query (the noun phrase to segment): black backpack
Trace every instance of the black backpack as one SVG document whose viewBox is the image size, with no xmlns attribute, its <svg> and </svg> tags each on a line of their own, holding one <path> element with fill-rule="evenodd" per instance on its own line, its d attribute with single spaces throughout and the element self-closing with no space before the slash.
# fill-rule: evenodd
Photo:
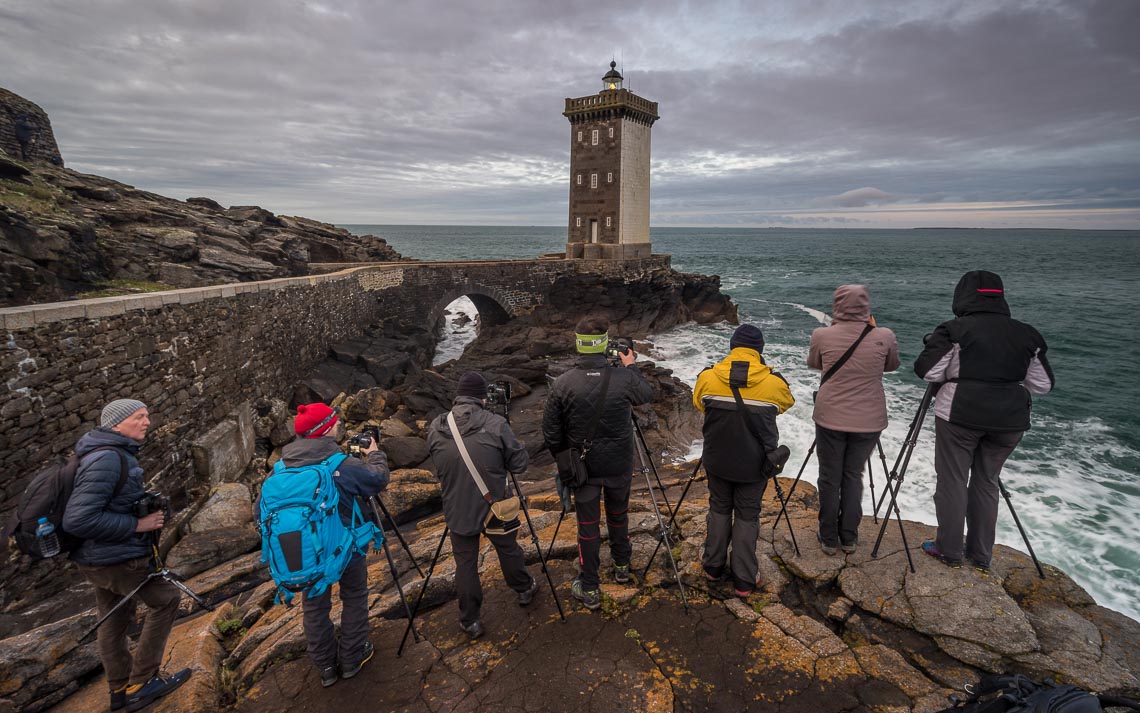
<svg viewBox="0 0 1140 713">
<path fill-rule="evenodd" d="M 1058 685 L 1050 682 L 1038 683 L 1025 676 L 1017 674 L 992 674 L 982 678 L 965 699 L 955 696 L 950 699 L 956 704 L 938 713 L 1103 713 L 1103 705 L 1120 706 L 1140 711 L 1140 704 L 1117 697 L 1099 696 L 1072 685 Z"/>
<path fill-rule="evenodd" d="M 36 559 L 42 558 L 36 534 L 39 519 L 44 516 L 55 526 L 61 552 L 69 552 L 77 548 L 83 540 L 64 532 L 62 525 L 64 511 L 73 490 L 80 459 L 75 453 L 65 461 L 59 461 L 45 468 L 35 475 L 22 494 L 18 507 L 4 528 L 4 539 L 13 538 L 19 551 Z M 126 454 L 119 448 L 112 446 L 104 446 L 92 450 L 88 454 L 108 450 L 116 452 L 120 460 L 120 474 L 112 497 L 117 496 L 127 481 L 129 470 Z"/>
</svg>

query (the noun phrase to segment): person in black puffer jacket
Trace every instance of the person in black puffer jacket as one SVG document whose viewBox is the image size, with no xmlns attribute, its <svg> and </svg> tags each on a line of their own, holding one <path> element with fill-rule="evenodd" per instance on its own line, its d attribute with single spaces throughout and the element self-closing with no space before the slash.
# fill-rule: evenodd
<svg viewBox="0 0 1140 713">
<path fill-rule="evenodd" d="M 572 594 L 590 610 L 599 609 L 600 502 L 604 493 L 608 532 L 616 582 L 629 582 L 629 564 L 632 550 L 628 534 L 628 509 L 635 447 L 631 406 L 649 403 L 653 391 L 634 364 L 636 353 L 631 349 L 620 355 L 621 367 L 610 366 L 605 354 L 608 343 L 608 323 L 603 319 L 587 316 L 576 326 L 576 346 L 580 355 L 575 368 L 558 377 L 552 385 L 544 408 L 543 431 L 545 444 L 552 454 L 569 448 L 582 446 L 600 399 L 604 370 L 611 370 L 610 379 L 594 433 L 585 456 L 585 464 L 589 477 L 586 484 L 573 493 L 578 527 L 580 575 L 572 584 Z"/>
<path fill-rule="evenodd" d="M 94 587 L 98 614 L 101 618 L 154 571 L 157 534 L 164 525 L 165 512 L 157 511 L 140 518 L 135 515 L 135 503 L 145 495 L 143 471 L 136 457 L 150 424 L 147 406 L 138 400 L 123 399 L 109 402 L 101 412 L 100 426 L 80 437 L 75 450 L 80 459 L 73 490 L 65 508 L 62 529 L 84 542 L 70 554 L 80 571 Z M 177 614 L 182 592 L 167 580 L 158 578 L 151 580 L 134 595 L 146 605 L 148 610 L 133 658 L 128 647 L 127 634 L 135 613 L 135 601 L 119 609 L 101 625 L 96 638 L 110 691 L 111 709 L 138 710 L 173 691 L 190 677 L 190 668 L 164 678 L 159 672 L 169 634 Z M 120 488 L 118 483 L 125 464 L 128 476 Z"/>
<path fill-rule="evenodd" d="M 1030 425 L 1031 394 L 1048 394 L 1055 382 L 1046 354 L 1047 344 L 1035 328 L 1011 318 L 1000 276 L 988 271 L 966 272 L 955 288 L 952 308 L 957 318 L 943 323 L 927 338 L 924 350 L 915 362 L 915 373 L 927 382 L 942 384 L 935 403 L 936 427 L 935 464 L 937 483 L 934 497 L 938 527 L 935 540 L 922 543 L 925 552 L 952 566 L 960 566 L 964 554 L 978 569 L 989 570 L 994 545 L 999 493 L 999 478 L 1002 466 Z M 963 551 L 963 525 L 968 525 Z"/>
</svg>

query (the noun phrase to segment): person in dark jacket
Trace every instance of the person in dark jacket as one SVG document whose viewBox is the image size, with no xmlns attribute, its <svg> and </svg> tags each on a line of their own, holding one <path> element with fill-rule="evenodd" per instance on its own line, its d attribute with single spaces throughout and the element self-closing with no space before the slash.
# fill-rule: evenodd
<svg viewBox="0 0 1140 713">
<path fill-rule="evenodd" d="M 330 616 L 332 604 L 331 587 L 317 597 L 303 596 L 303 616 L 308 655 L 319 671 L 322 685 L 328 687 L 338 681 L 337 663 L 339 650 L 340 678 L 353 678 L 374 655 L 374 646 L 369 640 L 367 567 L 365 556 L 357 555 L 348 564 L 341 576 L 339 589 L 342 606 L 340 642 L 338 646 Z M 344 428 L 335 410 L 322 403 L 299 405 L 293 426 L 298 438 L 282 447 L 282 461 L 289 468 L 319 463 L 341 450 L 337 442 L 344 437 Z M 365 460 L 350 456 L 341 463 L 334 475 L 334 481 L 339 492 L 338 512 L 346 526 L 351 526 L 353 499 L 373 497 L 385 489 L 390 478 L 386 457 L 374 439 L 361 452 Z"/>
<path fill-rule="evenodd" d="M 572 593 L 587 609 L 596 610 L 601 604 L 599 573 L 601 500 L 604 496 L 608 533 L 616 583 L 627 583 L 630 579 L 629 565 L 632 551 L 628 533 L 628 512 L 635 443 L 632 419 L 632 406 L 648 403 L 652 397 L 652 388 L 634 365 L 636 354 L 632 348 L 620 354 L 620 367 L 610 366 L 605 354 L 609 342 L 608 323 L 603 319 L 587 316 L 576 326 L 576 349 L 581 354 L 574 368 L 558 377 L 552 385 L 544 408 L 543 433 L 546 447 L 554 454 L 571 447 L 582 447 L 589 436 L 588 430 L 597 410 L 601 411 L 584 457 L 589 480 L 573 494 L 578 526 L 580 574 L 572 584 Z M 604 399 L 601 393 L 605 369 L 611 372 Z"/>
<path fill-rule="evenodd" d="M 529 461 L 527 450 L 517 439 L 505 418 L 484 409 L 488 384 L 478 372 L 467 372 L 460 378 L 452 409 L 434 419 L 428 429 L 428 448 L 442 488 L 444 517 L 449 530 L 456 566 L 456 581 L 461 627 L 472 640 L 485 633 L 480 618 L 483 595 L 478 572 L 480 533 L 485 534 L 495 549 L 505 581 L 517 594 L 520 607 L 530 605 L 537 591 L 538 583 L 526 568 L 524 555 L 516 540 L 517 533 L 501 534 L 484 533 L 484 523 L 492 506 L 481 492 L 461 453 L 457 439 L 448 422 L 448 412 L 453 416 L 459 437 L 483 480 L 491 500 L 498 501 L 508 497 L 510 488 L 508 471 L 517 475 L 525 472 Z"/>
<path fill-rule="evenodd" d="M 708 579 L 714 582 L 732 577 L 737 597 L 748 597 L 756 587 L 759 568 L 756 552 L 762 496 L 770 473 L 769 455 L 779 449 L 779 432 L 775 417 L 794 405 L 794 399 L 784 378 L 763 361 L 764 338 L 760 328 L 745 323 L 736 329 L 730 341 L 730 353 L 723 361 L 699 373 L 693 392 L 693 403 L 705 416 L 703 427 L 703 464 L 708 477 L 709 509 L 702 565 Z M 745 410 L 740 412 L 732 387 L 734 376 Z M 744 418 L 751 418 L 762 441 L 758 442 Z"/>
<path fill-rule="evenodd" d="M 955 288 L 952 310 L 957 317 L 938 326 L 926 340 L 925 347 L 915 363 L 915 373 L 929 383 L 941 384 L 935 403 L 936 428 L 935 465 L 937 480 L 934 498 L 938 528 L 936 539 L 922 543 L 923 551 L 952 566 L 960 566 L 964 555 L 980 570 L 989 570 L 996 529 L 1001 468 L 1030 425 L 1031 394 L 1048 394 L 1055 382 L 1046 354 L 1047 344 L 1035 328 L 1011 318 L 1001 277 L 988 271 L 966 272 Z"/>
<path fill-rule="evenodd" d="M 846 553 L 855 553 L 862 514 L 863 469 L 888 421 L 883 379 L 884 372 L 894 371 L 900 364 L 896 337 L 890 329 L 877 326 L 871 314 L 869 293 L 864 285 L 841 285 L 833 294 L 832 324 L 813 330 L 806 364 L 826 375 L 854 344 L 859 343 L 850 356 L 820 387 L 814 399 L 813 419 L 815 423 L 819 473 L 817 484 L 820 501 L 818 539 L 825 554 L 834 556 L 840 548 Z"/>
<path fill-rule="evenodd" d="M 98 614 L 101 618 L 155 570 L 157 536 L 165 521 L 165 512 L 157 511 L 140 518 L 135 515 L 135 503 L 144 496 L 143 470 L 136 457 L 150 425 L 148 408 L 140 400 L 122 399 L 109 402 L 101 411 L 100 426 L 80 437 L 75 450 L 80 460 L 72 493 L 65 508 L 61 529 L 83 541 L 70 555 L 86 579 L 94 587 Z M 146 605 L 147 612 L 134 654 L 129 651 L 127 633 L 135 618 L 135 600 L 117 610 L 98 629 L 97 644 L 110 691 L 111 709 L 139 710 L 176 689 L 191 676 L 190 668 L 165 677 L 159 671 L 165 652 L 166 641 L 178 612 L 181 592 L 166 579 L 154 578 L 134 595 Z M 128 477 L 119 488 L 124 463 Z"/>
</svg>

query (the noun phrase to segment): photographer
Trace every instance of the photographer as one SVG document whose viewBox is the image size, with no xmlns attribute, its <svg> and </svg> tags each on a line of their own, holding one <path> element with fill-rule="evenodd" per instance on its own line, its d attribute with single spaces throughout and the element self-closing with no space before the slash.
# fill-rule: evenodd
<svg viewBox="0 0 1140 713">
<path fill-rule="evenodd" d="M 506 534 L 492 534 L 484 530 L 491 507 L 490 501 L 503 501 L 508 493 L 508 471 L 517 475 L 525 472 L 529 461 L 528 454 L 503 417 L 485 410 L 488 384 L 478 372 L 467 372 L 459 380 L 452 410 L 434 418 L 428 429 L 427 444 L 441 485 L 445 520 L 449 530 L 456 566 L 456 582 L 461 628 L 472 639 L 482 636 L 484 631 L 480 616 L 483 595 L 478 572 L 480 534 L 485 534 L 496 551 L 505 582 L 517 593 L 519 606 L 530 605 L 538 588 L 537 580 L 526 569 L 524 556 L 513 530 Z M 463 455 L 464 448 L 488 492 L 485 498 Z M 453 420 L 458 433 L 454 433 L 448 420 Z M 462 439 L 462 449 L 457 439 Z"/>
<path fill-rule="evenodd" d="M 769 456 L 781 448 L 786 461 L 787 449 L 780 447 L 776 417 L 795 404 L 787 382 L 763 361 L 764 338 L 760 328 L 745 323 L 736 329 L 730 341 L 730 353 L 724 360 L 700 373 L 693 390 L 693 403 L 705 416 L 703 427 L 704 445 L 703 462 L 708 477 L 709 509 L 702 565 L 709 581 L 718 582 L 732 576 L 737 597 L 748 597 L 756 587 L 759 567 L 756 552 L 762 496 L 769 476 L 774 470 Z M 752 428 L 745 420 L 752 419 Z"/>
<path fill-rule="evenodd" d="M 811 337 L 806 365 L 824 372 L 815 400 L 813 414 L 819 465 L 818 488 L 820 503 L 817 538 L 825 555 L 836 555 L 837 548 L 848 554 L 855 552 L 862 513 L 862 470 L 888 421 L 882 378 L 884 372 L 894 371 L 900 364 L 896 337 L 891 330 L 877 326 L 871 314 L 869 293 L 863 285 L 842 285 L 833 292 L 832 325 L 815 329 Z"/>
<path fill-rule="evenodd" d="M 632 549 L 628 534 L 628 512 L 634 453 L 632 406 L 650 403 L 653 390 L 634 364 L 637 354 L 627 345 L 617 353 L 619 366 L 611 365 L 605 354 L 609 345 L 608 322 L 598 317 L 585 317 L 576 326 L 576 348 L 580 355 L 574 368 L 558 377 L 552 385 L 544 408 L 543 433 L 546 446 L 553 455 L 572 447 L 583 449 L 587 481 L 573 492 L 578 525 L 580 574 L 572 584 L 572 593 L 587 609 L 596 610 L 601 604 L 599 573 L 601 501 L 604 495 L 608 531 L 616 583 L 629 582 L 629 565 Z"/>
<path fill-rule="evenodd" d="M 1055 384 L 1043 337 L 1031 326 L 1011 318 L 1000 276 L 986 271 L 971 271 L 962 276 L 954 291 L 952 308 L 956 318 L 938 325 L 914 364 L 915 373 L 929 383 L 942 383 L 935 404 L 936 539 L 922 543 L 923 551 L 950 566 L 961 566 L 963 555 L 979 570 L 989 570 L 996 533 L 1000 471 L 1030 425 L 1031 394 L 1047 394 Z"/>
<path fill-rule="evenodd" d="M 308 655 L 319 671 L 322 685 L 328 688 L 338 681 L 337 662 L 339 657 L 341 678 L 352 678 L 372 657 L 375 649 L 369 639 L 367 571 L 366 558 L 356 554 L 341 574 L 339 592 L 342 605 L 340 642 L 338 647 L 331 619 L 331 588 L 316 597 L 304 596 L 302 608 Z M 298 405 L 293 427 L 298 438 L 282 447 L 282 459 L 286 468 L 318 464 L 341 450 L 338 443 L 344 436 L 345 429 L 335 410 L 322 403 Z M 339 495 L 338 509 L 341 519 L 347 526 L 351 526 L 353 500 L 358 497 L 366 498 L 376 495 L 386 488 L 390 477 L 386 457 L 373 438 L 368 445 L 359 447 L 364 460 L 349 455 L 338 467 L 334 479 Z"/>
<path fill-rule="evenodd" d="M 145 498 L 143 473 L 136 456 L 150 424 L 147 406 L 138 400 L 123 399 L 110 402 L 101 411 L 100 426 L 80 437 L 75 449 L 80 460 L 72 492 L 63 517 L 63 530 L 84 541 L 70 555 L 95 591 L 98 614 L 101 618 L 145 579 L 155 566 L 155 545 L 166 515 L 161 509 L 141 517 L 136 516 L 136 503 Z M 182 592 L 165 579 L 153 579 L 136 594 L 148 610 L 133 658 L 128 646 L 127 632 L 135 617 L 135 601 L 115 611 L 98 630 L 98 649 L 110 690 L 111 710 L 137 711 L 176 689 L 192 675 L 188 668 L 166 678 L 159 672 L 169 634 L 177 614 Z M 120 481 L 126 467 L 126 479 Z"/>
</svg>

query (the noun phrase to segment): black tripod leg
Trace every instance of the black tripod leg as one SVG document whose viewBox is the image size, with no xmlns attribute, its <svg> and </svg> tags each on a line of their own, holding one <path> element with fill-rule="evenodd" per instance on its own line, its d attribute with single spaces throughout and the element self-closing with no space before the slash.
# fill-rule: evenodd
<svg viewBox="0 0 1140 713">
<path fill-rule="evenodd" d="M 999 475 L 998 480 L 999 489 L 1014 519 L 1016 525 L 1025 543 L 1041 579 L 1047 579 L 1040 562 L 1036 556 L 1028 537 L 1012 504 L 1009 493 Z"/>
<path fill-rule="evenodd" d="M 789 500 L 794 493 L 797 486 L 816 447 L 816 440 L 813 439 L 803 463 L 789 491 L 788 496 Z M 773 531 L 778 526 L 780 519 L 787 512 L 782 510 L 773 525 Z"/>
<path fill-rule="evenodd" d="M 549 559 L 551 555 L 560 527 L 566 515 L 566 511 L 562 510 L 559 517 L 552 539 L 546 553 L 545 558 Z"/>
<path fill-rule="evenodd" d="M 673 525 L 680 508 L 690 488 L 696 477 L 703 462 L 703 456 L 697 462 L 683 490 L 675 508 L 671 511 L 669 526 L 670 531 L 672 531 Z M 659 539 L 652 553 L 642 574 L 642 580 L 647 575 L 654 559 L 663 542 Z"/>
<path fill-rule="evenodd" d="M 796 556 L 799 557 L 800 553 L 795 536 L 793 527 L 790 521 L 790 517 L 787 513 L 786 506 L 787 501 L 783 495 L 782 488 L 778 482 L 777 476 L 772 476 L 771 480 L 774 484 L 777 496 L 781 504 L 781 514 L 784 518 L 787 524 Z"/>
<path fill-rule="evenodd" d="M 445 525 L 442 535 L 430 565 L 427 575 L 424 580 L 415 605 L 410 613 L 409 622 L 402 637 L 397 652 L 397 657 L 401 656 L 408 634 L 413 629 L 414 618 L 425 595 L 431 578 L 449 532 L 449 528 Z"/>
<path fill-rule="evenodd" d="M 123 597 L 94 624 L 77 642 L 82 643 L 98 630 L 101 625 L 105 621 L 116 611 L 133 599 L 142 588 L 153 579 L 160 576 L 158 572 L 154 572 L 147 575 L 133 590 Z"/>
<path fill-rule="evenodd" d="M 546 559 L 543 556 L 540 542 L 530 516 L 525 497 L 521 494 L 521 490 L 518 485 L 515 474 L 512 471 L 509 475 L 516 491 L 519 495 L 521 507 L 531 535 L 532 542 L 536 549 L 537 554 L 540 560 L 541 568 L 547 579 L 561 619 L 565 623 L 565 616 L 550 572 L 548 568 Z"/>
<path fill-rule="evenodd" d="M 424 574 L 400 531 L 394 518 L 388 510 L 379 495 L 369 498 L 378 524 L 382 522 L 379 512 L 376 511 L 377 506 L 387 518 L 395 535 L 406 553 L 414 567 L 423 579 Z"/>
<path fill-rule="evenodd" d="M 873 472 L 873 464 L 870 455 L 867 460 L 867 471 L 868 471 L 870 487 L 872 499 L 872 503 L 876 501 Z M 874 524 L 878 524 L 877 512 L 874 515 Z"/>
<path fill-rule="evenodd" d="M 169 582 L 188 596 L 198 605 L 207 611 L 215 611 L 215 606 L 210 604 L 200 596 L 191 590 L 184 584 L 178 575 L 164 568 L 156 574 Z"/>
<path fill-rule="evenodd" d="M 403 590 L 399 575 L 394 562 L 387 539 L 385 538 L 382 542 L 383 549 L 392 572 L 393 579 L 402 603 L 409 621 L 409 625 L 416 643 L 420 641 L 417 631 L 414 626 L 414 620 L 412 611 Z"/>
<path fill-rule="evenodd" d="M 664 486 L 660 478 L 650 451 L 648 448 L 643 432 L 635 416 L 630 418 L 632 418 L 636 436 L 645 455 L 649 465 L 653 473 L 667 510 L 672 511 L 672 507 L 669 502 Z"/>
</svg>

